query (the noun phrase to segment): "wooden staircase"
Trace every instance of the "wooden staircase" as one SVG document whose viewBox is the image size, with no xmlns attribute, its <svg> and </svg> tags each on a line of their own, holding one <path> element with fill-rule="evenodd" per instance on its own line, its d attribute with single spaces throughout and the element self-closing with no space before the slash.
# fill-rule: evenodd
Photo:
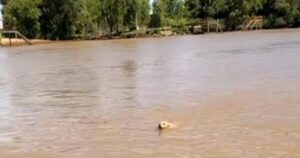
<svg viewBox="0 0 300 158">
<path fill-rule="evenodd" d="M 0 30 L 0 46 L 2 43 L 2 37 L 4 34 L 8 34 L 10 35 L 9 38 L 9 45 L 12 46 L 11 38 L 11 34 L 14 34 L 15 39 L 18 39 L 19 37 L 24 40 L 26 44 L 31 45 L 32 45 L 32 42 L 22 34 L 20 32 L 12 30 Z"/>
<path fill-rule="evenodd" d="M 242 24 L 240 27 L 240 28 L 242 31 L 253 30 L 254 28 L 257 29 L 262 29 L 263 23 L 263 16 L 251 16 L 253 17 L 248 17 Z"/>
</svg>

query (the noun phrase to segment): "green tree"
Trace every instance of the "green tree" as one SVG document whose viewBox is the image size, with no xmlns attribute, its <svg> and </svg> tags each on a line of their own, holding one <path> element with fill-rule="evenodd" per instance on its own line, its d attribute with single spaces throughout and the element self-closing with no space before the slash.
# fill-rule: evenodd
<svg viewBox="0 0 300 158">
<path fill-rule="evenodd" d="M 188 11 L 189 18 L 192 19 L 196 19 L 201 17 L 201 10 L 202 4 L 201 6 L 200 0 L 186 0 L 185 3 L 185 5 Z"/>
<path fill-rule="evenodd" d="M 163 3 L 160 3 L 162 2 L 158 0 L 154 0 L 153 4 L 152 2 L 152 7 L 153 13 L 152 13 L 150 22 L 149 26 L 155 28 L 156 28 L 160 27 L 164 25 L 164 8 Z"/>
<path fill-rule="evenodd" d="M 172 26 L 177 25 L 181 22 L 182 22 L 186 15 L 186 8 L 183 0 L 155 0 L 152 5 L 153 11 L 153 12 L 151 16 L 150 26 L 153 27 Z"/>
<path fill-rule="evenodd" d="M 41 28 L 42 34 L 45 38 L 50 39 L 66 39 L 71 38 L 72 35 L 75 31 L 74 25 L 72 25 L 72 18 L 74 17 L 72 14 L 74 10 L 73 9 L 73 5 L 70 4 L 70 0 L 65 1 L 57 0 L 43 0 L 43 1 L 40 7 L 42 12 L 42 15 L 40 19 L 41 23 Z"/>
<path fill-rule="evenodd" d="M 186 5 L 189 11 L 189 14 L 191 18 L 203 18 L 201 19 L 208 18 L 212 18 L 225 19 L 226 23 L 228 29 L 234 29 L 244 20 L 248 17 L 251 16 L 255 15 L 262 9 L 265 2 L 265 0 L 212 0 L 186 0 Z"/>
<path fill-rule="evenodd" d="M 0 0 L 0 4 L 2 5 L 6 5 L 9 0 Z"/>
<path fill-rule="evenodd" d="M 264 7 L 264 11 L 263 12 L 264 14 L 267 18 L 266 27 L 287 27 L 299 25 L 300 7 L 300 1 L 296 0 L 268 0 Z"/>
<path fill-rule="evenodd" d="M 137 17 L 138 25 L 143 26 L 147 26 L 149 24 L 150 16 L 150 9 L 151 9 L 149 0 L 137 0 Z"/>
<path fill-rule="evenodd" d="M 126 6 L 124 17 L 124 26 L 130 30 L 138 29 L 140 25 L 141 26 L 144 26 L 148 24 L 150 15 L 150 7 L 149 0 L 128 0 L 124 2 Z"/>
<path fill-rule="evenodd" d="M 40 6 L 41 11 L 42 15 L 40 19 L 41 23 L 41 30 L 43 37 L 50 39 L 68 39 L 73 38 L 78 35 L 82 35 L 90 33 L 95 32 L 97 28 L 98 15 L 94 13 L 98 5 L 100 9 L 100 5 L 94 0 L 63 0 L 65 1 L 57 0 L 44 0 Z"/>
<path fill-rule="evenodd" d="M 41 13 L 38 7 L 40 3 L 40 0 L 10 0 L 5 3 L 3 11 L 4 15 L 4 27 L 8 29 L 12 29 L 17 30 L 24 34 L 26 36 L 30 38 L 35 38 L 39 36 L 40 30 L 40 25 L 39 18 L 41 15 Z"/>
<path fill-rule="evenodd" d="M 233 29 L 237 29 L 235 28 L 243 22 L 247 17 L 257 15 L 258 11 L 262 9 L 265 2 L 264 0 L 246 0 L 242 1 L 238 0 L 231 0 L 227 2 L 228 6 L 228 11 L 225 18 L 228 29 L 232 30 Z"/>
<path fill-rule="evenodd" d="M 129 0 L 125 1 L 125 3 L 126 6 L 125 11 L 123 17 L 124 21 L 123 19 L 123 24 L 126 29 L 132 30 L 136 29 L 137 25 L 137 21 L 138 7 L 138 1 L 136 0 Z"/>
<path fill-rule="evenodd" d="M 101 3 L 101 14 L 104 19 L 105 24 L 107 24 L 109 28 L 109 33 L 111 34 L 115 33 L 119 33 L 120 29 L 121 25 L 122 27 L 124 15 L 126 10 L 125 9 L 125 0 L 102 0 Z"/>
<path fill-rule="evenodd" d="M 101 23 L 102 17 L 100 9 L 101 9 L 101 4 L 100 0 L 87 0 L 87 8 L 86 8 L 89 14 L 89 17 L 92 22 L 94 26 L 93 27 L 97 29 L 99 29 L 99 24 Z"/>
<path fill-rule="evenodd" d="M 138 30 L 138 28 L 147 26 L 154 27 L 159 27 L 170 26 L 178 30 L 184 27 L 188 20 L 192 21 L 198 21 L 198 19 L 213 18 L 223 19 L 228 30 L 233 30 L 243 22 L 246 18 L 256 15 L 263 15 L 265 18 L 265 27 L 271 28 L 280 27 L 291 27 L 300 26 L 300 0 L 154 0 L 152 7 L 152 14 L 150 15 L 150 7 L 149 0 L 1 0 L 0 3 L 4 6 L 3 11 L 4 24 L 6 28 L 14 29 L 18 30 L 30 38 L 41 37 L 49 39 L 71 39 L 75 37 L 87 36 L 101 33 L 113 35 L 127 31 Z"/>
<path fill-rule="evenodd" d="M 77 14 L 75 14 L 73 18 L 76 19 L 75 24 L 76 29 L 75 32 L 78 35 L 84 35 L 84 36 L 92 33 L 96 33 L 98 28 L 98 22 L 100 15 L 100 11 L 97 9 L 100 9 L 100 4 L 98 0 L 78 0 L 77 4 L 76 2 L 74 8 L 79 10 L 78 11 Z"/>
</svg>

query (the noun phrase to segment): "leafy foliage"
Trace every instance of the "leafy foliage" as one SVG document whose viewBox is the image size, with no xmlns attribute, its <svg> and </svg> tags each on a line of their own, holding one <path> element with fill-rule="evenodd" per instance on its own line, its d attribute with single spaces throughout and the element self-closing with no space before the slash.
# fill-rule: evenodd
<svg viewBox="0 0 300 158">
<path fill-rule="evenodd" d="M 153 27 L 173 26 L 176 25 L 184 25 L 185 18 L 187 14 L 187 11 L 183 0 L 155 0 L 152 5 L 153 11 L 153 13 L 151 17 L 150 26 Z"/>
<path fill-rule="evenodd" d="M 39 17 L 41 16 L 41 12 L 38 6 L 40 4 L 40 0 L 9 0 L 11 1 L 6 1 L 5 0 L 6 4 L 3 11 L 4 11 L 4 24 L 6 28 L 12 29 L 16 29 L 20 31 L 25 35 L 31 38 L 34 38 L 39 36 L 40 30 L 40 26 Z"/>
<path fill-rule="evenodd" d="M 212 18 L 217 19 L 222 19 L 225 23 L 227 30 L 234 30 L 248 17 L 256 15 L 261 15 L 265 17 L 265 22 L 264 27 L 268 28 L 289 27 L 293 27 L 300 26 L 300 0 L 154 0 L 151 9 L 149 0 L 1 0 L 0 2 L 4 7 L 3 11 L 5 28 L 10 29 L 17 29 L 30 38 L 34 38 L 38 37 L 50 39 L 71 39 L 77 37 L 102 34 L 117 35 L 148 27 L 156 28 L 163 27 L 172 27 L 178 30 L 184 29 L 186 25 L 200 19 Z"/>
</svg>

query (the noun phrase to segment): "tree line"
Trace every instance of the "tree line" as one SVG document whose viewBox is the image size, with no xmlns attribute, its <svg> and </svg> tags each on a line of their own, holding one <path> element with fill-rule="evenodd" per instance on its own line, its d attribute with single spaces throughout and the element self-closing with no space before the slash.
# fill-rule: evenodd
<svg viewBox="0 0 300 158">
<path fill-rule="evenodd" d="M 117 35 L 126 32 L 137 30 L 145 30 L 148 28 L 158 28 L 167 26 L 182 29 L 200 19 L 212 18 L 215 19 L 223 19 L 226 30 L 234 30 L 248 17 L 256 15 L 261 15 L 265 17 L 264 26 L 266 28 L 295 27 L 300 26 L 300 0 L 154 0 L 152 4 L 147 0 L 1 0 L 4 25 L 8 29 L 15 29 L 21 32 L 30 38 L 61 39 L 71 39 L 75 37 L 94 35 Z"/>
</svg>

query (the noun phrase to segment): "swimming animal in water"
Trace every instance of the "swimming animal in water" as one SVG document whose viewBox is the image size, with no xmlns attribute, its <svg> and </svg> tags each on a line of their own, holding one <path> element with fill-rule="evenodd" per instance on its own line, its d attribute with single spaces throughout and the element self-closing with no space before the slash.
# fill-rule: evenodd
<svg viewBox="0 0 300 158">
<path fill-rule="evenodd" d="M 158 126 L 158 129 L 161 130 L 173 128 L 175 127 L 175 125 L 171 123 L 165 121 L 161 121 Z"/>
</svg>

